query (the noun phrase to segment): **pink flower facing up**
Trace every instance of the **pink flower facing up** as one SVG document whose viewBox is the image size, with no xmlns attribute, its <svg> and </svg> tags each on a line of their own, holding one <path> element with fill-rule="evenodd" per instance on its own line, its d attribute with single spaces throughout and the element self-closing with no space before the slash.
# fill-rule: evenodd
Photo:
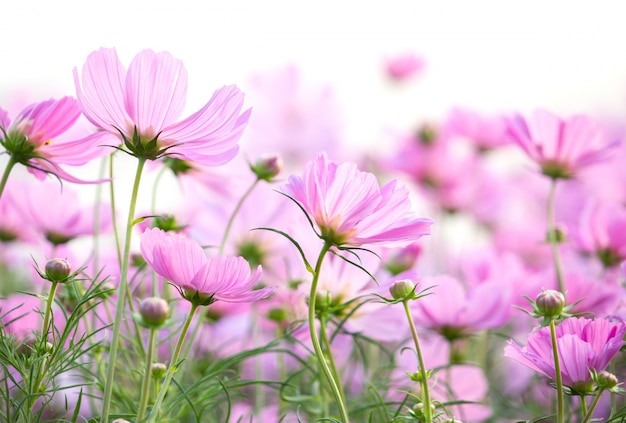
<svg viewBox="0 0 626 423">
<path fill-rule="evenodd" d="M 241 257 L 234 257 L 222 255 L 208 258 L 199 244 L 193 240 L 183 235 L 168 233 L 156 228 L 146 230 L 141 237 L 140 246 L 143 257 L 151 268 L 158 274 L 172 283 L 179 291 L 182 297 L 194 304 L 201 305 L 209 305 L 217 300 L 234 303 L 241 302 L 251 302 L 268 297 L 276 287 L 266 287 L 256 290 L 252 289 L 262 273 L 259 265 L 253 273 L 247 261 Z"/>
<path fill-rule="evenodd" d="M 354 163 L 338 164 L 328 159 L 325 153 L 319 153 L 315 159 L 306 165 L 302 176 L 290 176 L 288 182 L 283 188 L 284 193 L 299 203 L 319 229 L 319 237 L 332 245 L 339 246 L 360 246 L 366 244 L 377 244 L 387 246 L 406 246 L 422 236 L 430 233 L 431 219 L 417 217 L 412 210 L 408 189 L 396 181 L 392 181 L 381 187 L 373 174 L 359 171 Z"/>
<path fill-rule="evenodd" d="M 556 333 L 563 384 L 571 389 L 575 393 L 589 394 L 593 388 L 593 381 L 589 370 L 600 372 L 605 368 L 624 344 L 624 336 L 626 332 L 626 325 L 602 319 L 593 320 L 573 317 L 563 320 L 556 328 Z M 545 327 L 528 335 L 527 347 L 521 347 L 511 340 L 504 351 L 504 355 L 517 361 L 529 368 L 542 374 L 552 379 L 556 377 L 555 373 L 550 332 L 550 327 Z"/>
<path fill-rule="evenodd" d="M 566 121 L 547 111 L 537 110 L 528 120 L 519 115 L 507 119 L 508 133 L 512 138 L 527 154 L 534 161 L 540 166 L 542 173 L 554 179 L 559 178 L 567 179 L 572 177 L 580 170 L 590 165 L 606 159 L 610 149 L 616 146 L 618 142 L 608 142 L 606 135 L 599 124 L 583 115 L 576 115 Z"/>
<path fill-rule="evenodd" d="M 167 156 L 211 166 L 221 165 L 231 160 L 238 152 L 237 143 L 249 119 L 250 110 L 241 113 L 244 94 L 234 85 L 224 87 L 216 91 L 206 105 L 186 119 L 179 121 L 185 105 L 187 85 L 187 73 L 181 61 L 176 59 L 166 52 L 156 53 L 150 50 L 145 50 L 136 55 L 127 71 L 121 64 L 114 49 L 103 48 L 89 55 L 80 76 L 75 68 L 74 76 L 78 100 L 85 116 L 98 128 L 117 137 L 116 146 L 122 141 L 129 153 L 137 157 L 152 160 Z"/>
<path fill-rule="evenodd" d="M 88 183 L 67 173 L 60 165 L 79 166 L 85 164 L 91 160 L 109 153 L 99 145 L 104 134 L 96 133 L 80 139 L 72 140 L 63 140 L 63 135 L 73 128 L 80 116 L 80 109 L 76 100 L 71 97 L 64 97 L 58 100 L 53 99 L 31 104 L 19 113 L 15 119 L 11 120 L 6 111 L 0 109 L 0 143 L 15 162 L 25 166 L 41 180 L 48 172 L 62 179 L 77 183 Z"/>
</svg>

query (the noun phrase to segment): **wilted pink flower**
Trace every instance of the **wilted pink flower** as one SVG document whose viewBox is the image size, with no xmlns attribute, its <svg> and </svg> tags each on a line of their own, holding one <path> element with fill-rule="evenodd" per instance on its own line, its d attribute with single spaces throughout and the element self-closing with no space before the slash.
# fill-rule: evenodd
<svg viewBox="0 0 626 423">
<path fill-rule="evenodd" d="M 425 63 L 424 59 L 414 53 L 405 53 L 386 60 L 385 69 L 388 76 L 394 80 L 400 81 L 408 79 L 419 73 L 425 67 Z"/>
<path fill-rule="evenodd" d="M 62 179 L 80 184 L 86 182 L 67 173 L 60 165 L 80 166 L 93 159 L 109 153 L 106 149 L 100 148 L 100 140 L 104 135 L 100 133 L 96 133 L 81 139 L 73 140 L 63 140 L 63 135 L 74 126 L 80 116 L 80 109 L 76 100 L 71 97 L 64 97 L 58 100 L 52 99 L 29 105 L 19 113 L 15 119 L 9 119 L 7 111 L 0 109 L 0 142 L 15 162 L 23 164 L 40 179 L 44 178 L 46 173 L 51 173 Z"/>
<path fill-rule="evenodd" d="M 338 164 L 328 159 L 325 153 L 321 153 L 306 165 L 302 176 L 291 176 L 282 190 L 301 205 L 320 230 L 319 237 L 337 246 L 347 245 L 352 246 L 371 244 L 402 246 L 409 244 L 422 236 L 430 233 L 431 219 L 417 217 L 412 209 L 408 189 L 396 181 L 392 181 L 381 187 L 373 174 L 359 171 L 354 163 Z"/>
<path fill-rule="evenodd" d="M 617 145 L 617 142 L 609 142 L 606 135 L 600 125 L 584 115 L 577 115 L 565 120 L 545 110 L 536 110 L 530 119 L 525 119 L 518 114 L 507 120 L 509 134 L 518 145 L 540 166 L 542 173 L 552 178 L 571 178 L 581 169 L 607 158 L 608 150 Z"/>
<path fill-rule="evenodd" d="M 626 333 L 626 325 L 602 319 L 591 320 L 584 318 L 572 318 L 564 319 L 556 328 L 556 334 L 563 384 L 576 392 L 587 393 L 592 389 L 593 382 L 589 370 L 602 371 L 610 362 L 624 344 L 623 338 Z M 555 373 L 550 331 L 550 327 L 545 327 L 529 335 L 526 347 L 521 347 L 511 340 L 504 351 L 504 355 L 550 378 L 555 380 Z"/>
<path fill-rule="evenodd" d="M 150 50 L 145 50 L 136 55 L 127 71 L 121 64 L 114 49 L 103 48 L 89 55 L 79 78 L 78 71 L 73 70 L 78 100 L 85 116 L 98 128 L 117 137 L 133 155 L 151 160 L 164 156 L 168 156 L 212 166 L 226 163 L 238 153 L 237 143 L 249 118 L 250 109 L 241 114 L 243 95 L 234 84 L 217 90 L 205 106 L 184 120 L 179 121 L 186 99 L 187 73 L 181 61 L 174 58 L 167 52 L 156 53 Z"/>
<path fill-rule="evenodd" d="M 252 273 L 247 261 L 241 257 L 219 256 L 208 258 L 199 244 L 190 238 L 179 234 L 167 233 L 159 229 L 147 229 L 141 237 L 141 252 L 148 265 L 158 274 L 171 282 L 179 291 L 182 297 L 193 303 L 208 305 L 218 300 L 228 302 L 250 302 L 265 298 L 270 295 L 275 287 L 267 287 L 256 290 L 252 290 L 261 275 L 261 266 Z"/>
</svg>

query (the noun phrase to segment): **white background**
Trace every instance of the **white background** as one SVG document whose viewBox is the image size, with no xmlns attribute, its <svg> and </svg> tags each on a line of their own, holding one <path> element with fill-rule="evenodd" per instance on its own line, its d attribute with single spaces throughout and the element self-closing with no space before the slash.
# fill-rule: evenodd
<svg viewBox="0 0 626 423">
<path fill-rule="evenodd" d="M 331 1 L 171 0 L 50 1 L 6 0 L 2 3 L 0 29 L 0 106 L 19 100 L 38 101 L 54 96 L 74 95 L 72 68 L 81 67 L 89 53 L 101 47 L 115 47 L 125 65 L 141 49 L 167 50 L 184 61 L 189 73 L 189 112 L 205 103 L 214 89 L 229 83 L 242 84 L 252 73 L 294 63 L 303 70 L 306 80 L 331 84 L 344 112 L 347 141 L 362 144 L 373 143 L 380 132 L 380 122 L 399 127 L 442 116 L 452 105 L 468 106 L 485 112 L 518 111 L 527 112 L 539 106 L 562 114 L 589 113 L 623 121 L 626 114 L 626 4 L 621 2 L 531 1 Z M 422 77 L 400 90 L 387 84 L 380 71 L 383 58 L 406 51 L 418 52 L 428 61 Z"/>
</svg>

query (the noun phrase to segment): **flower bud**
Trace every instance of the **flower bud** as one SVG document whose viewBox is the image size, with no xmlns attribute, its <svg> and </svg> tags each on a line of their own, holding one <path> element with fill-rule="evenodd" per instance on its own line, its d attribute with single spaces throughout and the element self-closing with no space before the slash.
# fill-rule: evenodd
<svg viewBox="0 0 626 423">
<path fill-rule="evenodd" d="M 277 154 L 273 154 L 260 157 L 256 162 L 255 165 L 251 165 L 250 168 L 257 177 L 264 180 L 269 181 L 276 176 L 282 171 L 283 165 L 282 157 Z"/>
<path fill-rule="evenodd" d="M 391 295 L 393 299 L 397 300 L 401 300 L 412 299 L 414 295 L 415 291 L 415 285 L 411 280 L 405 279 L 394 282 L 391 286 L 389 290 Z"/>
<path fill-rule="evenodd" d="M 71 273 L 71 265 L 67 260 L 59 258 L 55 258 L 47 262 L 45 266 L 45 275 L 48 280 L 52 282 L 63 282 L 67 280 Z"/>
<path fill-rule="evenodd" d="M 99 287 L 98 291 L 97 296 L 102 299 L 105 299 L 111 296 L 115 291 L 115 286 L 110 282 L 103 282 Z"/>
<path fill-rule="evenodd" d="M 168 302 L 162 298 L 154 297 L 149 297 L 140 302 L 139 309 L 139 313 L 141 317 L 141 322 L 146 326 L 152 328 L 158 328 L 166 322 L 170 315 L 170 308 Z"/>
<path fill-rule="evenodd" d="M 562 313 L 566 303 L 565 296 L 561 292 L 554 290 L 548 290 L 546 291 L 542 291 L 537 297 L 535 301 L 537 309 L 541 316 L 552 318 L 558 318 Z"/>
<path fill-rule="evenodd" d="M 605 370 L 597 373 L 596 381 L 599 387 L 606 389 L 611 389 L 618 385 L 619 381 L 615 375 Z"/>
<path fill-rule="evenodd" d="M 157 380 L 162 379 L 165 375 L 167 371 L 167 366 L 163 363 L 158 363 L 158 362 L 152 364 L 151 369 L 153 379 Z"/>
</svg>

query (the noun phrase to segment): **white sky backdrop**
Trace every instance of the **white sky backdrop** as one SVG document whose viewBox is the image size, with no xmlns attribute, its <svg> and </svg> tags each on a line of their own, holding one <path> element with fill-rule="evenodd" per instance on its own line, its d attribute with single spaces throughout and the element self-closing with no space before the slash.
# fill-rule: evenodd
<svg viewBox="0 0 626 423">
<path fill-rule="evenodd" d="M 205 103 L 214 89 L 228 83 L 241 83 L 252 73 L 294 63 L 303 70 L 305 80 L 333 84 L 347 125 L 345 134 L 348 142 L 372 143 L 380 132 L 380 122 L 400 127 L 443 116 L 452 105 L 463 105 L 487 112 L 520 110 L 526 112 L 540 106 L 564 114 L 583 112 L 626 118 L 626 2 L 586 1 L 333 1 L 225 0 L 221 1 L 183 0 L 120 0 L 98 1 L 57 0 L 47 1 L 3 0 L 1 10 L 0 106 L 13 98 L 16 92 L 27 90 L 30 102 L 74 93 L 72 68 L 81 67 L 89 53 L 101 47 L 115 47 L 125 65 L 141 49 L 167 50 L 184 61 L 189 73 L 188 113 Z M 425 58 L 428 66 L 421 78 L 402 91 L 389 89 L 381 75 L 382 58 L 406 51 L 415 51 Z"/>
</svg>

